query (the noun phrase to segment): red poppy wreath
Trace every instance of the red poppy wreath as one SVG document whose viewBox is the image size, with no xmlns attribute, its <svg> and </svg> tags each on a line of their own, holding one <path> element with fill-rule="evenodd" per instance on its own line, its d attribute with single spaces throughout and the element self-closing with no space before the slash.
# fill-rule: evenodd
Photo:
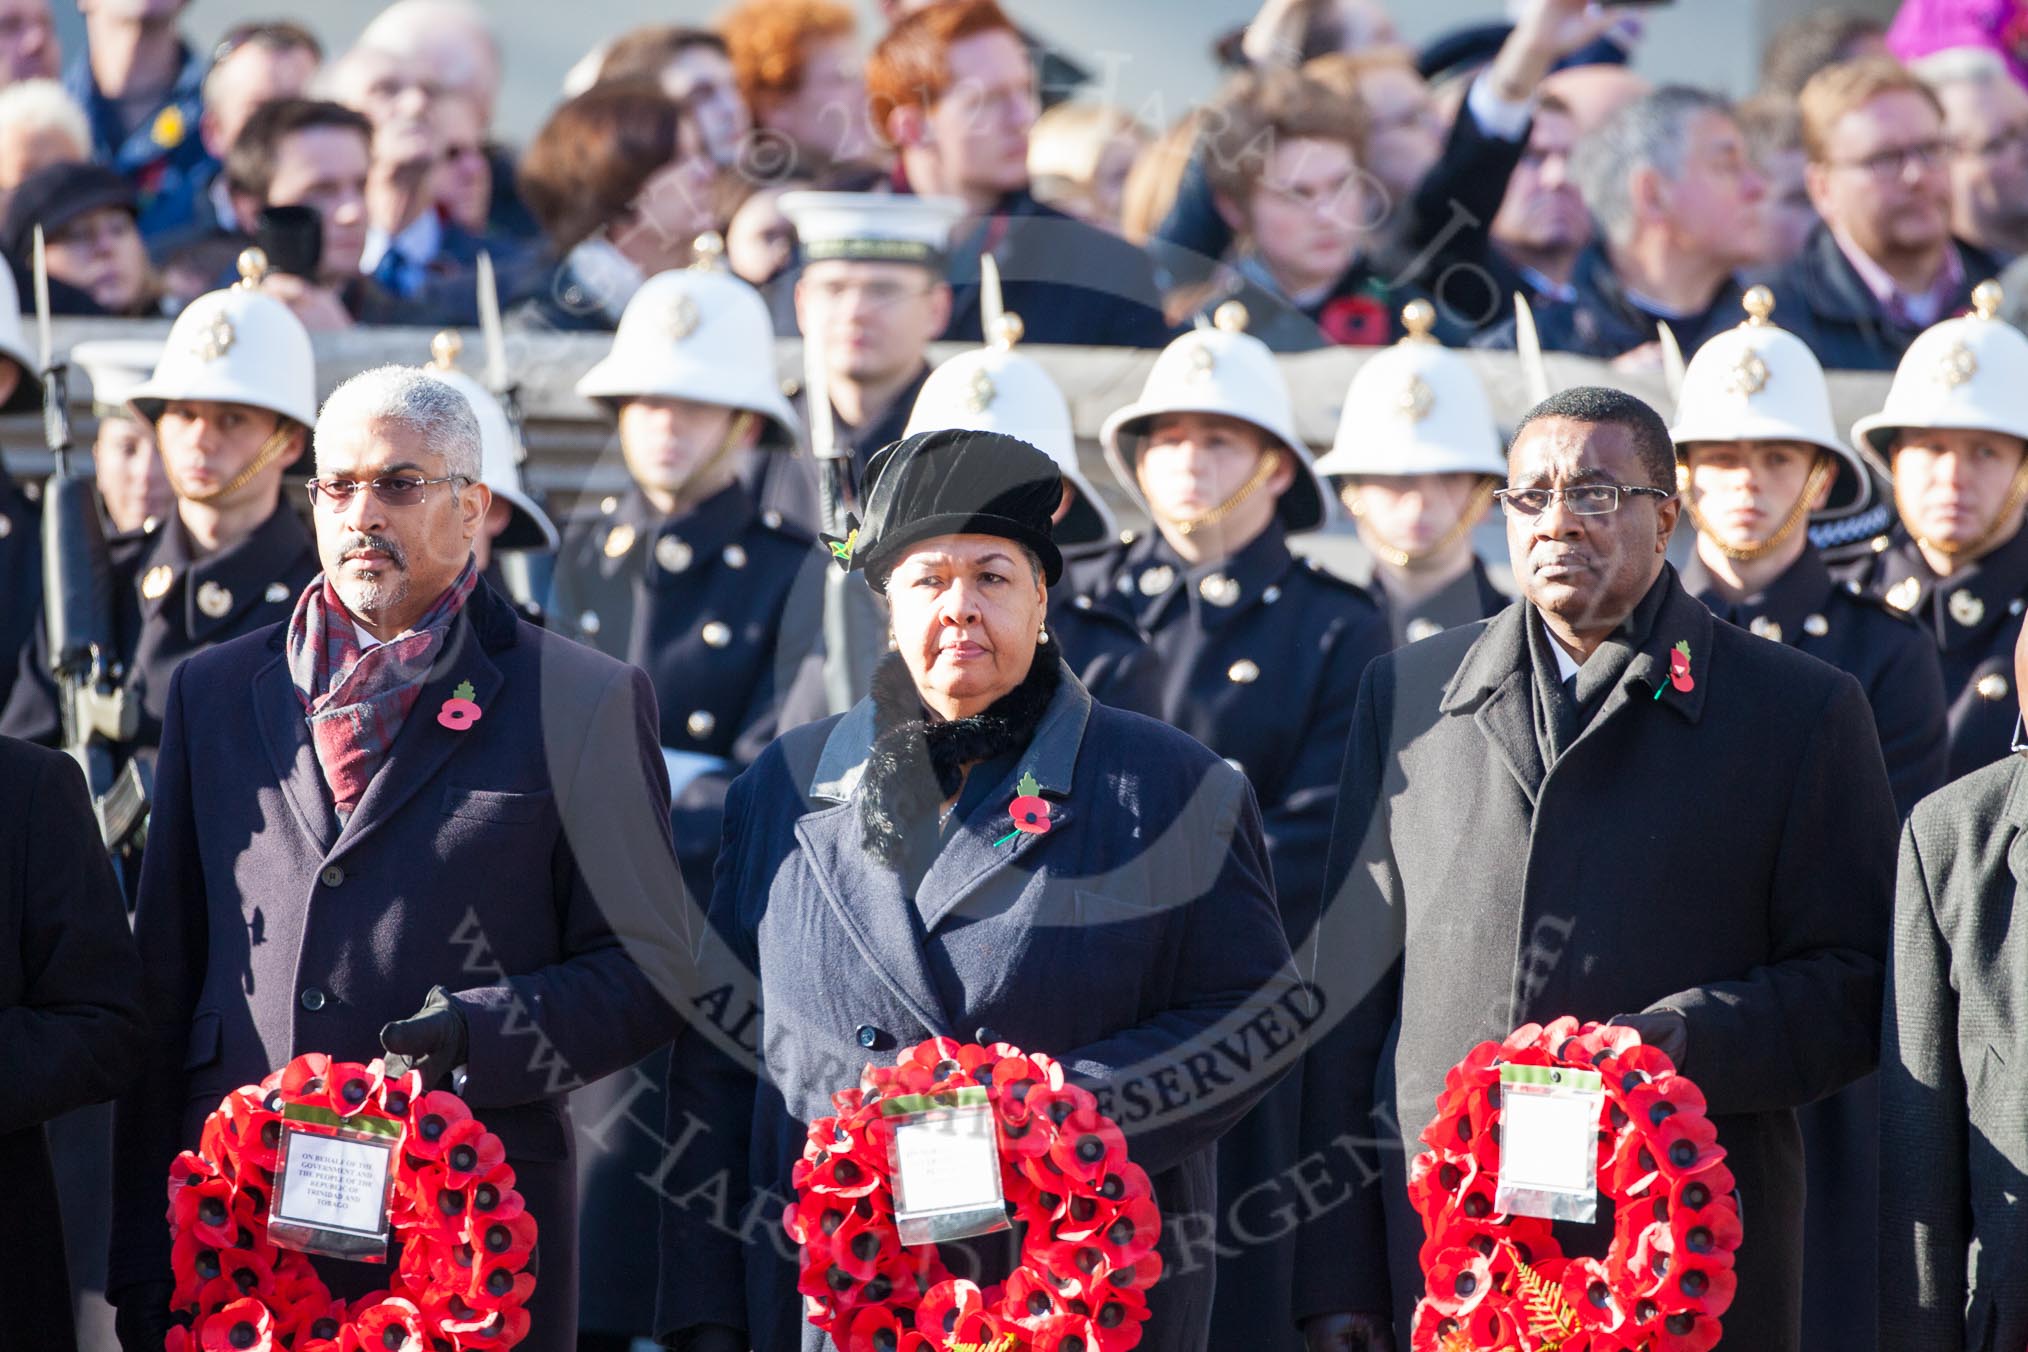
<svg viewBox="0 0 2028 1352">
<path fill-rule="evenodd" d="M 1427 1149 L 1410 1165 L 1409 1192 L 1427 1235 L 1419 1255 L 1427 1292 L 1415 1311 L 1412 1340 L 1414 1352 L 1706 1352 L 1720 1341 L 1720 1321 L 1735 1295 L 1734 1256 L 1743 1236 L 1734 1185 L 1701 1091 L 1631 1029 L 1579 1023 L 1568 1016 L 1547 1025 L 1527 1024 L 1501 1043 L 1483 1042 L 1448 1072 L 1435 1119 L 1420 1136 Z M 1604 1259 L 1563 1257 L 1548 1220 L 1497 1212 L 1502 1065 L 1595 1068 L 1604 1088 L 1596 1161 L 1599 1190 L 1613 1206 L 1612 1246 Z"/>
<path fill-rule="evenodd" d="M 378 1060 L 362 1065 L 307 1053 L 260 1082 L 229 1094 L 202 1127 L 199 1150 L 177 1156 L 168 1183 L 175 1310 L 194 1316 L 191 1327 L 172 1330 L 165 1352 L 431 1352 L 510 1348 L 528 1334 L 526 1303 L 536 1284 L 529 1265 L 538 1229 L 515 1186 L 501 1146 L 455 1094 L 422 1091 L 418 1072 L 388 1078 Z M 268 1228 L 285 1110 L 292 1118 L 388 1134 L 396 1139 L 389 1217 L 400 1251 L 387 1288 L 349 1302 L 333 1296 L 305 1253 L 270 1242 Z"/>
<path fill-rule="evenodd" d="M 832 1095 L 837 1114 L 813 1121 L 792 1178 L 798 1197 L 783 1216 L 786 1229 L 801 1247 L 801 1281 L 807 1319 L 844 1352 L 925 1352 L 967 1346 L 1006 1352 L 1124 1352 L 1137 1346 L 1149 1313 L 1146 1294 L 1162 1271 L 1156 1244 L 1161 1221 L 1147 1173 L 1127 1160 L 1125 1137 L 1086 1090 L 1067 1082 L 1058 1062 L 1002 1043 L 982 1046 L 943 1038 L 906 1050 L 893 1067 L 867 1066 L 859 1086 Z M 935 1245 L 903 1246 L 897 1226 L 890 1150 L 895 1122 L 882 1105 L 908 1096 L 950 1097 L 973 1086 L 985 1089 L 995 1121 L 1003 1196 L 1021 1239 L 1021 1262 L 1004 1283 L 987 1288 L 950 1275 Z"/>
</svg>

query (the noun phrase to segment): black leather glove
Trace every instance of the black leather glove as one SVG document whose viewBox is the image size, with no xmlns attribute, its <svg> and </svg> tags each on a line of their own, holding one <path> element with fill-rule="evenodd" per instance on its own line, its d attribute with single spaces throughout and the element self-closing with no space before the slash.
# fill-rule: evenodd
<svg viewBox="0 0 2028 1352">
<path fill-rule="evenodd" d="M 468 1047 L 468 1031 L 461 1011 L 442 986 L 433 987 L 420 1010 L 414 1016 L 384 1025 L 379 1036 L 389 1055 L 384 1064 L 390 1078 L 412 1069 L 419 1071 L 425 1089 L 448 1082 L 454 1069 L 465 1063 Z"/>
<path fill-rule="evenodd" d="M 1390 1321 L 1377 1315 L 1354 1313 L 1335 1313 L 1315 1316 L 1302 1322 L 1302 1331 L 1307 1352 L 1394 1352 L 1395 1345 Z"/>
<path fill-rule="evenodd" d="M 169 1310 L 174 1291 L 173 1283 L 165 1281 L 131 1283 L 112 1295 L 115 1306 L 115 1332 L 121 1352 L 163 1352 L 167 1334 L 177 1323 Z"/>
<path fill-rule="evenodd" d="M 1670 1010 L 1657 1011 L 1615 1016 L 1610 1022 L 1613 1026 L 1629 1027 L 1639 1033 L 1643 1042 L 1660 1050 L 1681 1070 L 1687 1050 L 1687 1021 L 1682 1014 Z"/>
<path fill-rule="evenodd" d="M 730 1327 L 716 1324 L 704 1324 L 678 1331 L 669 1337 L 666 1345 L 676 1352 L 748 1352 L 751 1343 L 744 1333 Z"/>
</svg>

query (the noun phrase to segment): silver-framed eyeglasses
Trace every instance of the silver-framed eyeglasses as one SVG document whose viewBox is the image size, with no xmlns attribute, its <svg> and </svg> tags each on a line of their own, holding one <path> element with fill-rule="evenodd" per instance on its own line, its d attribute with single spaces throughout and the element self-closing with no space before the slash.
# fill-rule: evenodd
<svg viewBox="0 0 2028 1352">
<path fill-rule="evenodd" d="M 407 507 L 420 502 L 427 487 L 447 483 L 469 484 L 471 476 L 455 475 L 433 478 L 391 473 L 366 480 L 340 479 L 310 479 L 305 486 L 314 505 L 342 511 L 361 490 L 370 490 L 379 501 L 390 507 Z"/>
<path fill-rule="evenodd" d="M 1675 496 L 1672 492 L 1654 487 L 1605 483 L 1589 483 L 1560 488 L 1523 487 L 1498 490 L 1494 495 L 1507 511 L 1520 516 L 1533 517 L 1548 509 L 1552 502 L 1560 500 L 1568 511 L 1576 515 L 1593 516 L 1609 514 L 1619 509 L 1624 494 L 1649 495 L 1665 501 Z"/>
</svg>

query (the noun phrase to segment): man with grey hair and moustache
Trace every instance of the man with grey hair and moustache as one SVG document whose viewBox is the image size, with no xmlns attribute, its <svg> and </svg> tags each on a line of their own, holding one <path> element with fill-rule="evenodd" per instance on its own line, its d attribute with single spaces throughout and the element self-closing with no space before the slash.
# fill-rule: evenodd
<svg viewBox="0 0 2028 1352">
<path fill-rule="evenodd" d="M 422 370 L 382 366 L 340 385 L 320 413 L 310 491 L 322 573 L 297 599 L 290 618 L 193 659 L 172 684 L 135 930 L 149 973 L 143 997 L 152 1035 L 148 1074 L 117 1107 L 112 1291 L 119 1306 L 122 1349 L 160 1349 L 170 1321 L 171 1265 L 160 1192 L 170 1164 L 223 1095 L 307 1051 L 363 1063 L 387 1050 L 412 1062 L 427 1087 L 455 1087 L 500 1140 L 539 1233 L 527 1348 L 561 1350 L 575 1344 L 576 1189 L 565 1092 L 632 1062 L 673 1035 L 679 944 L 668 916 L 679 894 L 651 688 L 641 672 L 528 624 L 478 577 L 471 554 L 492 498 L 480 477 L 480 431 L 465 396 Z M 380 1281 L 385 1269 L 334 1263 L 324 1277 L 347 1298 Z"/>
<path fill-rule="evenodd" d="M 1766 254 L 1765 183 L 1752 163 L 1741 131 L 1724 99 L 1700 90 L 1675 85 L 1634 100 L 1577 143 L 1570 168 L 1596 225 L 1596 240 L 1576 261 L 1569 300 L 1538 306 L 1538 323 L 1544 348 L 1639 364 L 1659 363 L 1658 330 L 1666 322 L 1685 352 L 1694 351 L 1707 338 L 1737 323 L 1742 287 L 1735 273 L 1762 261 Z M 1515 330 L 1511 323 L 1493 331 L 1486 345 L 1513 347 Z"/>
</svg>

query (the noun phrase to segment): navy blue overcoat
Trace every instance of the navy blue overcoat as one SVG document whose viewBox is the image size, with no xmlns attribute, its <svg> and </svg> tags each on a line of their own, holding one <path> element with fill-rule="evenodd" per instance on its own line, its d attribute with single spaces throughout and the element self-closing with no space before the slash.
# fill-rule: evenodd
<svg viewBox="0 0 2028 1352">
<path fill-rule="evenodd" d="M 143 994 L 155 1037 L 147 1075 L 116 1108 L 114 1237 L 108 1291 L 169 1273 L 164 1184 L 175 1152 L 196 1146 L 202 1121 L 226 1093 L 309 1051 L 362 1062 L 380 1053 L 379 1028 L 419 1009 L 433 985 L 449 989 L 470 1028 L 465 1099 L 500 1140 L 540 1231 L 530 1350 L 574 1347 L 576 1202 L 567 1091 L 629 1064 L 670 1037 L 678 1023 L 670 996 L 685 949 L 671 920 L 682 895 L 671 845 L 653 695 L 644 673 L 522 621 L 484 582 L 459 617 L 387 757 L 348 822 L 338 824 L 286 665 L 281 624 L 189 658 L 172 680 L 135 929 L 147 972 Z M 463 731 L 442 725 L 436 715 L 466 681 L 482 716 Z"/>
<path fill-rule="evenodd" d="M 757 1352 L 818 1351 L 828 1341 L 803 1320 L 793 1253 L 779 1226 L 808 1121 L 831 1112 L 830 1094 L 857 1083 L 862 1069 L 932 1035 L 1008 1043 L 1057 1057 L 1126 1131 L 1131 1158 L 1149 1171 L 1163 1215 L 1165 1267 L 1142 1349 L 1170 1352 L 1204 1348 L 1212 1282 L 1215 1142 L 1301 1053 L 1311 1009 L 1283 939 L 1254 796 L 1243 775 L 1167 724 L 1097 704 L 1067 670 L 1032 739 L 1001 783 L 947 831 L 942 849 L 911 900 L 901 875 L 864 850 L 857 795 L 873 737 L 872 703 L 784 735 L 732 786 L 711 908 L 712 934 L 758 982 L 762 1013 L 753 1019 L 736 999 L 704 1006 L 672 1054 L 670 1142 L 679 1143 L 665 1176 L 660 1331 L 720 1324 L 747 1331 Z M 1031 772 L 1051 806 L 1051 830 L 1002 843 L 1020 775 Z"/>
</svg>

